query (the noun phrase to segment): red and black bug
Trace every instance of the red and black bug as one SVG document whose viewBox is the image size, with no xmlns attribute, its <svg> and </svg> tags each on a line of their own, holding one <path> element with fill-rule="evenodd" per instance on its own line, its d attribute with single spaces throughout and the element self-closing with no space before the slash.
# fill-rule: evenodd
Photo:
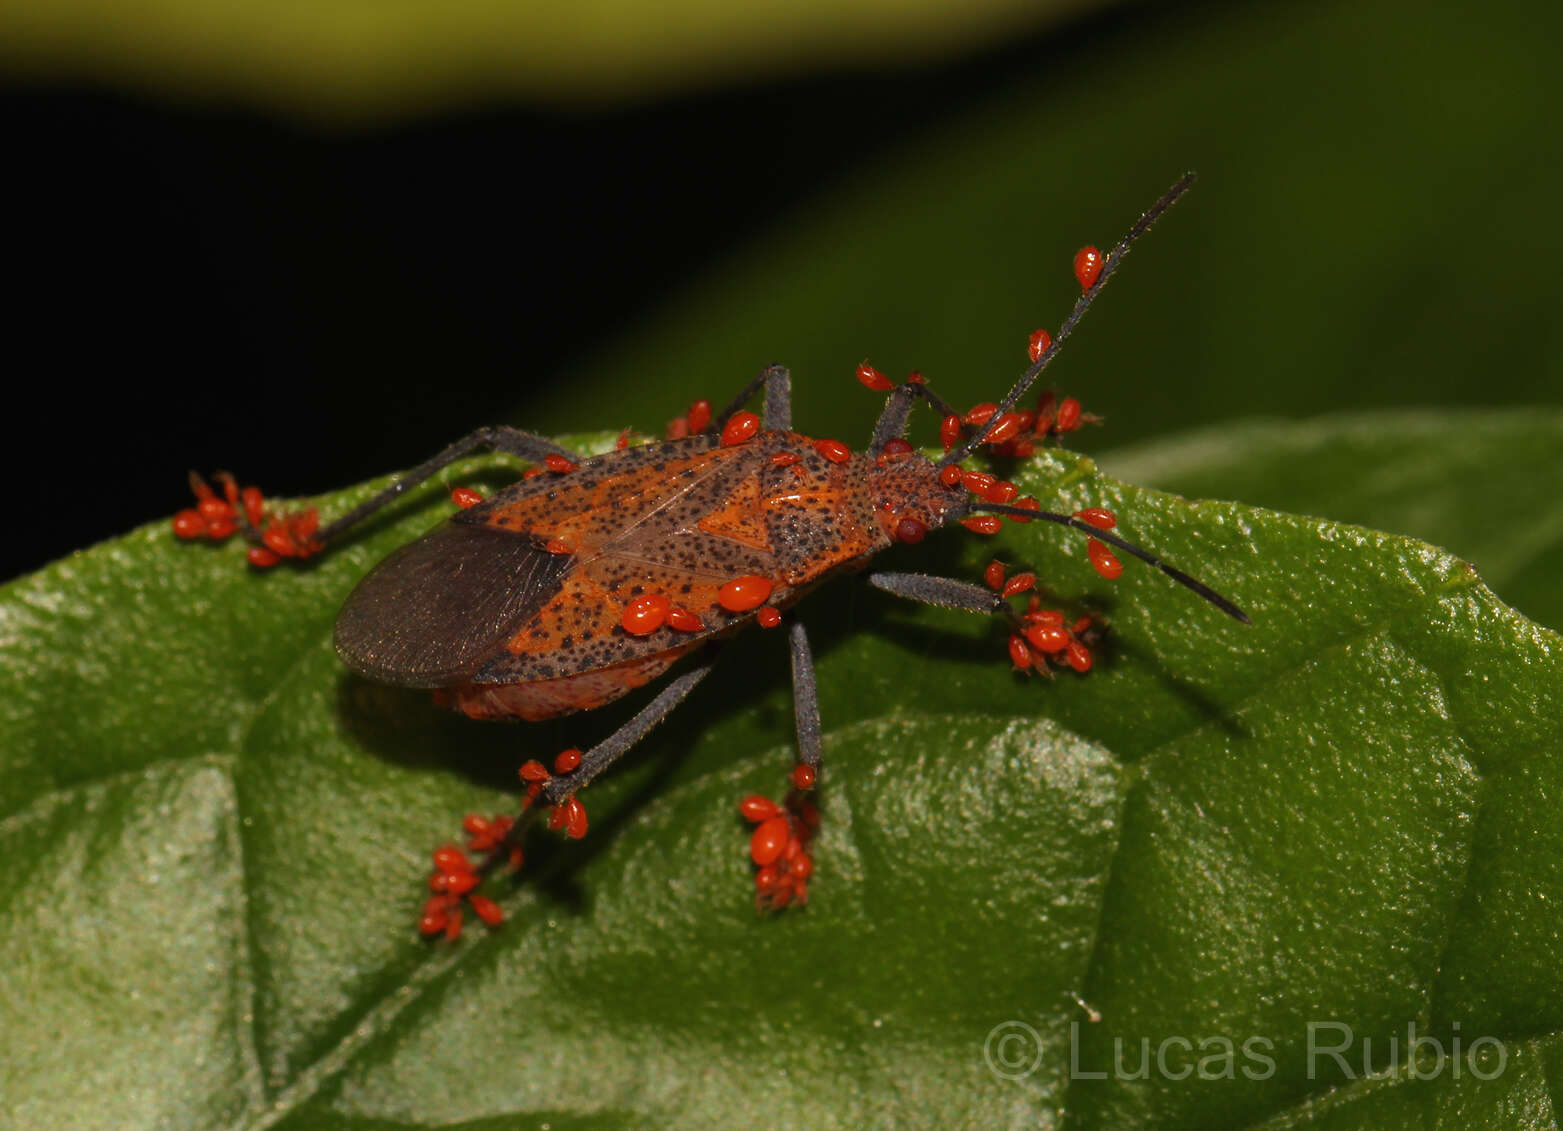
<svg viewBox="0 0 1563 1131">
<path fill-rule="evenodd" d="M 367 679 L 435 691 L 443 703 L 474 718 L 541 720 L 604 705 L 662 675 L 677 662 L 750 623 L 776 628 L 788 608 L 830 575 L 859 568 L 892 543 L 919 543 L 930 531 L 957 521 L 980 533 L 994 533 L 1004 519 L 1054 522 L 1090 534 L 1090 561 L 1104 577 L 1123 569 L 1110 546 L 1147 562 L 1241 621 L 1242 610 L 1200 582 L 1110 532 L 1117 520 L 1106 510 L 1051 513 L 996 476 L 960 465 L 980 447 L 1021 457 L 1087 419 L 1073 398 L 1016 408 L 1135 241 L 1190 186 L 1191 174 L 1172 187 L 1107 255 L 1085 248 L 1074 262 L 1084 293 L 1056 335 L 1032 334 L 1029 367 L 1001 401 L 958 413 L 916 375 L 898 386 L 864 363 L 858 380 L 890 395 L 865 449 L 791 431 L 789 373 L 769 366 L 719 413 L 701 401 L 669 430 L 671 438 L 585 459 L 540 436 L 509 428 L 484 428 L 456 442 L 344 516 L 320 528 L 312 514 L 272 515 L 260 497 L 224 476 L 222 497 L 197 479 L 198 506 L 174 519 L 181 537 L 221 537 L 243 528 L 256 566 L 310 556 L 451 462 L 480 448 L 500 449 L 535 465 L 520 481 L 486 500 L 459 488 L 458 513 L 431 533 L 389 555 L 359 583 L 337 617 L 334 642 L 344 664 Z M 463 902 L 488 923 L 499 921 L 498 906 L 475 893 L 482 876 L 503 862 L 520 866 L 519 840 L 529 818 L 546 811 L 549 825 L 578 838 L 588 825 L 578 793 L 668 714 L 712 668 L 701 656 L 610 737 L 585 752 L 568 749 L 549 766 L 530 760 L 520 769 L 527 795 L 520 819 L 467 817 L 468 849 L 483 856 L 477 866 L 455 845 L 439 849 L 420 927 L 427 934 L 459 934 Z M 813 863 L 807 848 L 820 818 L 808 798 L 822 777 L 822 743 L 812 659 L 805 627 L 789 624 L 798 752 L 785 801 L 746 797 L 740 812 L 755 825 L 750 845 L 759 905 L 776 908 L 805 900 Z M 980 585 L 914 573 L 868 572 L 871 585 L 919 602 L 1009 618 L 1008 656 L 1018 670 L 1089 669 L 1100 627 L 1093 619 L 1042 608 L 1030 572 L 1010 575 L 996 562 Z M 942 459 L 925 459 L 904 438 L 917 399 L 941 413 Z M 763 416 L 745 409 L 763 387 Z M 1028 594 L 1029 607 L 1018 614 L 1010 600 Z"/>
</svg>

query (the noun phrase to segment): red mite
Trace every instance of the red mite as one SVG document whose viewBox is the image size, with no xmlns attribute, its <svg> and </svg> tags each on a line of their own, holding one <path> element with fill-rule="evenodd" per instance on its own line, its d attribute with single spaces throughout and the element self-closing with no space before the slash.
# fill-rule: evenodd
<svg viewBox="0 0 1563 1131">
<path fill-rule="evenodd" d="M 1240 621 L 1247 616 L 1213 590 L 1108 531 L 1116 519 L 1098 508 L 1075 515 L 1048 512 L 995 477 L 959 466 L 980 447 L 1020 457 L 1058 433 L 1048 394 L 1035 412 L 1016 407 L 1134 242 L 1192 184 L 1191 174 L 1172 187 L 1100 261 L 1069 318 L 999 404 L 960 414 L 919 378 L 895 386 L 864 362 L 857 380 L 890 393 L 869 444 L 860 448 L 799 435 L 789 427 L 790 376 L 782 366 L 768 367 L 718 414 L 702 401 L 669 428 L 671 439 L 584 458 L 536 435 L 509 428 L 486 428 L 459 440 L 341 518 L 318 529 L 312 513 L 273 516 L 259 496 L 220 478 L 226 499 L 196 479 L 199 506 L 174 519 L 180 537 L 218 537 L 243 529 L 256 565 L 312 554 L 453 461 L 481 448 L 499 449 L 543 468 L 485 500 L 465 490 L 450 521 L 380 562 L 349 596 L 336 621 L 335 649 L 351 670 L 379 683 L 436 690 L 441 702 L 473 718 L 541 720 L 602 706 L 651 681 L 710 642 L 752 624 L 779 625 L 784 611 L 828 575 L 858 569 L 893 542 L 919 543 L 930 531 L 957 521 L 989 534 L 1003 518 L 1052 521 L 1090 535 L 1091 561 L 1104 576 L 1122 569 L 1107 543 L 1156 567 Z M 517 819 L 467 817 L 468 849 L 482 855 L 476 866 L 454 845 L 437 851 L 420 929 L 427 935 L 459 934 L 463 900 L 485 924 L 500 921 L 499 906 L 474 890 L 499 865 L 520 866 L 520 838 L 540 814 L 571 838 L 585 835 L 588 819 L 576 795 L 673 709 L 712 668 L 701 655 L 618 731 L 588 751 L 565 751 L 551 765 L 530 759 L 520 770 L 526 800 Z M 796 703 L 797 755 L 784 802 L 748 797 L 740 810 L 756 826 L 751 841 L 758 906 L 768 909 L 804 902 L 814 865 L 808 849 L 820 819 L 809 797 L 823 777 L 821 731 L 810 646 L 802 623 L 788 624 Z M 982 585 L 913 573 L 868 572 L 869 583 L 908 599 L 1007 619 L 1008 656 L 1018 670 L 1090 669 L 1098 624 L 1041 607 L 1030 571 L 1009 578 L 995 561 Z M 943 418 L 944 456 L 930 461 L 904 442 L 910 411 L 920 398 Z M 763 418 L 744 408 L 764 388 Z M 1029 610 L 1016 614 L 1010 599 L 1023 596 Z"/>
</svg>

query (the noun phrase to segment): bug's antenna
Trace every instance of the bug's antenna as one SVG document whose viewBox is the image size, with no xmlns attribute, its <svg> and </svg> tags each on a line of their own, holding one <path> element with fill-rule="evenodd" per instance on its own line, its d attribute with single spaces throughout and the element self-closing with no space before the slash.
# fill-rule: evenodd
<svg viewBox="0 0 1563 1131">
<path fill-rule="evenodd" d="M 973 502 L 970 510 L 990 512 L 1023 519 L 1040 519 L 1081 530 L 1101 541 L 1111 544 L 1159 570 L 1241 623 L 1250 624 L 1250 619 L 1240 607 L 1205 584 L 1140 547 L 1074 516 L 1056 512 L 1040 511 L 985 502 Z"/>
<path fill-rule="evenodd" d="M 1180 198 L 1195 181 L 1195 173 L 1188 172 L 1147 209 L 1129 231 L 1106 255 L 1100 272 L 1090 288 L 1082 294 L 1050 345 L 1022 375 L 1004 398 L 985 426 L 964 443 L 952 449 L 939 460 L 937 467 L 941 468 L 964 459 L 983 442 L 988 434 L 1012 409 L 1050 363 L 1064 342 L 1105 285 L 1134 242 L 1149 230 L 1156 220 Z"/>
</svg>

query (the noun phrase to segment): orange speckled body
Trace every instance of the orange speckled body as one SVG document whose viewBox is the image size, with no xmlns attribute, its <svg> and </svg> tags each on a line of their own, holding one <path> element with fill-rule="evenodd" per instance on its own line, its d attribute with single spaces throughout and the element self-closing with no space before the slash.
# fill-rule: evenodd
<svg viewBox="0 0 1563 1131">
<path fill-rule="evenodd" d="M 767 431 L 728 447 L 710 433 L 617 451 L 583 461 L 573 470 L 522 480 L 388 559 L 350 597 L 338 629 L 338 650 L 355 670 L 382 681 L 444 689 L 447 703 L 473 717 L 541 719 L 600 706 L 655 678 L 687 651 L 755 620 L 755 611 L 731 612 L 719 599 L 719 590 L 735 578 L 755 574 L 771 580 L 768 606 L 783 609 L 833 572 L 859 566 L 891 542 L 889 531 L 908 507 L 936 526 L 952 492 L 938 485 L 929 462 L 911 453 L 885 464 L 862 452 L 840 461 L 820 453 L 814 440 L 790 431 Z M 438 661 L 428 664 L 383 638 L 385 618 L 375 615 L 389 605 L 403 610 L 428 607 L 445 627 Z M 629 632 L 620 621 L 629 602 L 656 592 L 699 618 L 702 628 L 686 632 L 667 622 L 642 635 Z"/>
</svg>

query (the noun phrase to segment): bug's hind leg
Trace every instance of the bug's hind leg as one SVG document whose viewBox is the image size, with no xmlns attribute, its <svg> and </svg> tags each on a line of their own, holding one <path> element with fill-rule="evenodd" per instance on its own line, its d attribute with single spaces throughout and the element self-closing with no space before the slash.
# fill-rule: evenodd
<svg viewBox="0 0 1563 1131">
<path fill-rule="evenodd" d="M 481 449 L 503 452 L 532 463 L 543 464 L 550 456 L 573 462 L 580 460 L 580 456 L 541 436 L 508 426 L 492 426 L 478 429 L 453 443 L 401 476 L 386 488 L 320 530 L 319 540 L 327 544 L 452 463 Z"/>
<path fill-rule="evenodd" d="M 518 870 L 523 862 L 521 843 L 528 829 L 546 810 L 549 826 L 579 840 L 587 831 L 586 810 L 574 795 L 637 743 L 678 705 L 712 669 L 711 660 L 676 677 L 649 703 L 611 735 L 585 753 L 567 749 L 556 758 L 551 771 L 540 762 L 528 761 L 520 772 L 528 796 L 518 817 L 469 815 L 462 821 L 468 836 L 467 851 L 482 854 L 481 864 L 474 866 L 462 849 L 447 844 L 434 852 L 430 889 L 435 893 L 425 904 L 418 927 L 426 937 L 444 933 L 451 940 L 460 935 L 463 901 L 490 927 L 502 921 L 503 913 L 498 904 L 477 890 L 485 877 L 502 865 Z"/>
<path fill-rule="evenodd" d="M 1092 668 L 1092 647 L 1102 636 L 1103 623 L 1092 615 L 1070 617 L 1059 609 L 1044 609 L 1034 590 L 1035 575 L 1027 570 L 1006 578 L 1003 565 L 995 561 L 985 573 L 986 587 L 947 578 L 903 572 L 871 572 L 866 576 L 870 584 L 892 594 L 921 603 L 957 610 L 1005 616 L 1009 623 L 1008 654 L 1017 671 L 1034 670 L 1050 678 L 1053 666 L 1068 666 L 1081 674 Z M 1028 594 L 1026 610 L 1017 614 L 1010 598 Z"/>
<path fill-rule="evenodd" d="M 750 840 L 750 856 L 755 865 L 756 905 L 761 910 L 778 910 L 789 905 L 806 903 L 813 861 L 807 847 L 819 829 L 819 813 L 810 798 L 821 774 L 823 747 L 815 672 L 806 632 L 802 624 L 794 621 L 789 631 L 798 760 L 790 775 L 790 790 L 781 804 L 761 795 L 749 795 L 739 804 L 742 815 L 756 826 Z"/>
<path fill-rule="evenodd" d="M 709 660 L 700 666 L 683 673 L 668 683 L 655 698 L 612 734 L 580 756 L 570 769 L 536 779 L 541 786 L 535 801 L 539 804 L 556 808 L 567 801 L 634 746 L 675 708 L 712 669 L 715 660 Z M 571 835 L 579 835 L 571 829 Z"/>
<path fill-rule="evenodd" d="M 206 538 L 220 542 L 241 529 L 252 544 L 249 561 L 256 566 L 270 566 L 285 557 L 302 559 L 314 556 L 380 510 L 458 459 L 484 448 L 507 453 L 536 464 L 562 459 L 573 465 L 581 457 L 543 437 L 508 426 L 483 427 L 452 443 L 355 508 L 322 527 L 314 507 L 293 514 L 268 510 L 259 491 L 253 487 L 241 490 L 231 475 L 223 473 L 215 477 L 227 498 L 222 499 L 194 472 L 189 479 L 199 505 L 174 517 L 174 532 L 182 538 Z"/>
</svg>

